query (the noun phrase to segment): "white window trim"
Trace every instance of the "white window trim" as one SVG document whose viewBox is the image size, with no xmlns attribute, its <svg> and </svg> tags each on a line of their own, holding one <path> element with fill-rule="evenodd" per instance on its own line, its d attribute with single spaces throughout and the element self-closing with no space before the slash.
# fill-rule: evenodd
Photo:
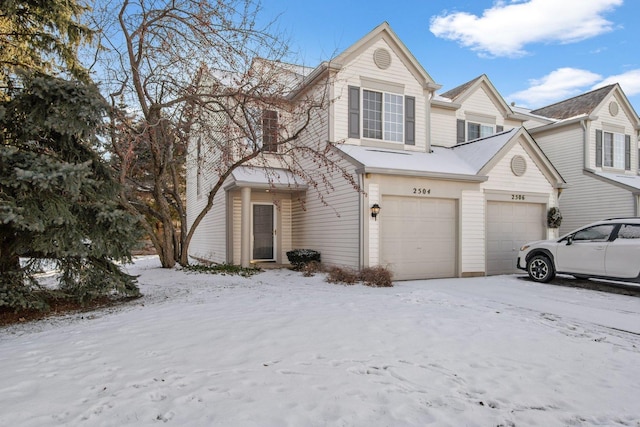
<svg viewBox="0 0 640 427">
<path fill-rule="evenodd" d="M 363 138 L 371 140 L 387 142 L 397 144 L 404 144 L 405 132 L 406 132 L 405 125 L 406 114 L 405 107 L 405 94 L 393 92 L 369 88 L 371 87 L 361 87 L 361 126 Z M 364 111 L 365 99 L 364 95 L 365 91 L 381 94 L 381 110 L 380 114 L 381 130 L 381 138 L 372 137 L 368 136 L 364 136 L 367 129 L 365 126 Z M 400 133 L 394 131 L 390 131 L 388 127 L 391 121 L 387 120 L 387 115 L 390 114 L 397 115 L 397 113 L 388 112 L 387 97 L 400 97 L 400 102 L 399 106 L 402 110 L 400 122 L 394 122 L 395 124 L 399 124 L 402 129 Z M 398 139 L 387 139 L 386 137 L 390 132 L 398 137 Z"/>
</svg>

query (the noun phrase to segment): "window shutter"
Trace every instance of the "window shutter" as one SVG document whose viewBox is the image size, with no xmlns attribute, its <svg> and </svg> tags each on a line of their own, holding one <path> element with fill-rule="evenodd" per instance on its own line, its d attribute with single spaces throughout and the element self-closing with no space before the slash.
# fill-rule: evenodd
<svg viewBox="0 0 640 427">
<path fill-rule="evenodd" d="M 596 167 L 602 167 L 602 130 L 596 130 Z"/>
<path fill-rule="evenodd" d="M 350 86 L 348 88 L 348 111 L 348 137 L 353 138 L 360 138 L 360 131 L 359 127 L 360 123 L 360 87 Z"/>
<path fill-rule="evenodd" d="M 405 99 L 405 144 L 410 145 L 415 145 L 415 97 L 406 96 Z"/>
<path fill-rule="evenodd" d="M 457 123 L 457 143 L 461 143 L 465 142 L 465 121 L 458 118 Z"/>
<path fill-rule="evenodd" d="M 496 133 L 500 133 L 504 131 L 504 129 L 503 125 L 496 125 Z"/>
<path fill-rule="evenodd" d="M 264 110 L 262 114 L 262 126 L 263 148 L 264 152 L 278 152 L 278 112 L 271 110 Z"/>
<path fill-rule="evenodd" d="M 631 139 L 630 135 L 625 135 L 625 170 L 630 170 L 631 168 Z"/>
</svg>

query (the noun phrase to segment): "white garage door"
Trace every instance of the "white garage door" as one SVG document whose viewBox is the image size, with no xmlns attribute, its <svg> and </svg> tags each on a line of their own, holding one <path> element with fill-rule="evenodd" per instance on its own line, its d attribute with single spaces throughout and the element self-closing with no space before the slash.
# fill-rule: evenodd
<svg viewBox="0 0 640 427">
<path fill-rule="evenodd" d="M 487 275 L 518 273 L 522 272 L 515 267 L 519 248 L 528 241 L 540 240 L 544 238 L 545 224 L 545 204 L 520 203 L 489 201 L 487 209 Z"/>
<path fill-rule="evenodd" d="M 381 204 L 382 210 L 380 215 L 381 225 L 381 265 L 386 266 L 394 273 L 394 280 L 404 280 L 428 278 L 453 277 L 456 275 L 456 253 L 457 205 L 455 200 L 445 199 L 426 199 L 406 197 L 384 196 Z"/>
</svg>

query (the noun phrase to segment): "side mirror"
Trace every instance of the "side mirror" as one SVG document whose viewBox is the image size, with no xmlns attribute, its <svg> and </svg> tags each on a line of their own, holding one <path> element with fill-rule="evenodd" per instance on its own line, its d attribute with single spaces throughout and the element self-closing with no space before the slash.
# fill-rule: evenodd
<svg viewBox="0 0 640 427">
<path fill-rule="evenodd" d="M 573 241 L 573 236 L 569 236 L 567 239 L 567 244 L 565 245 L 572 245 Z"/>
</svg>

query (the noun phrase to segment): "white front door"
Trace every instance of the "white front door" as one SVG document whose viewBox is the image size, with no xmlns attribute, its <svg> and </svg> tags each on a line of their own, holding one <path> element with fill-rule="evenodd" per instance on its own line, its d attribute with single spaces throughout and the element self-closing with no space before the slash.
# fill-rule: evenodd
<svg viewBox="0 0 640 427">
<path fill-rule="evenodd" d="M 255 203 L 252 208 L 252 228 L 253 232 L 252 251 L 252 260 L 263 260 L 271 261 L 275 259 L 275 250 L 274 227 L 275 223 L 274 218 L 274 204 L 259 204 Z"/>
</svg>

